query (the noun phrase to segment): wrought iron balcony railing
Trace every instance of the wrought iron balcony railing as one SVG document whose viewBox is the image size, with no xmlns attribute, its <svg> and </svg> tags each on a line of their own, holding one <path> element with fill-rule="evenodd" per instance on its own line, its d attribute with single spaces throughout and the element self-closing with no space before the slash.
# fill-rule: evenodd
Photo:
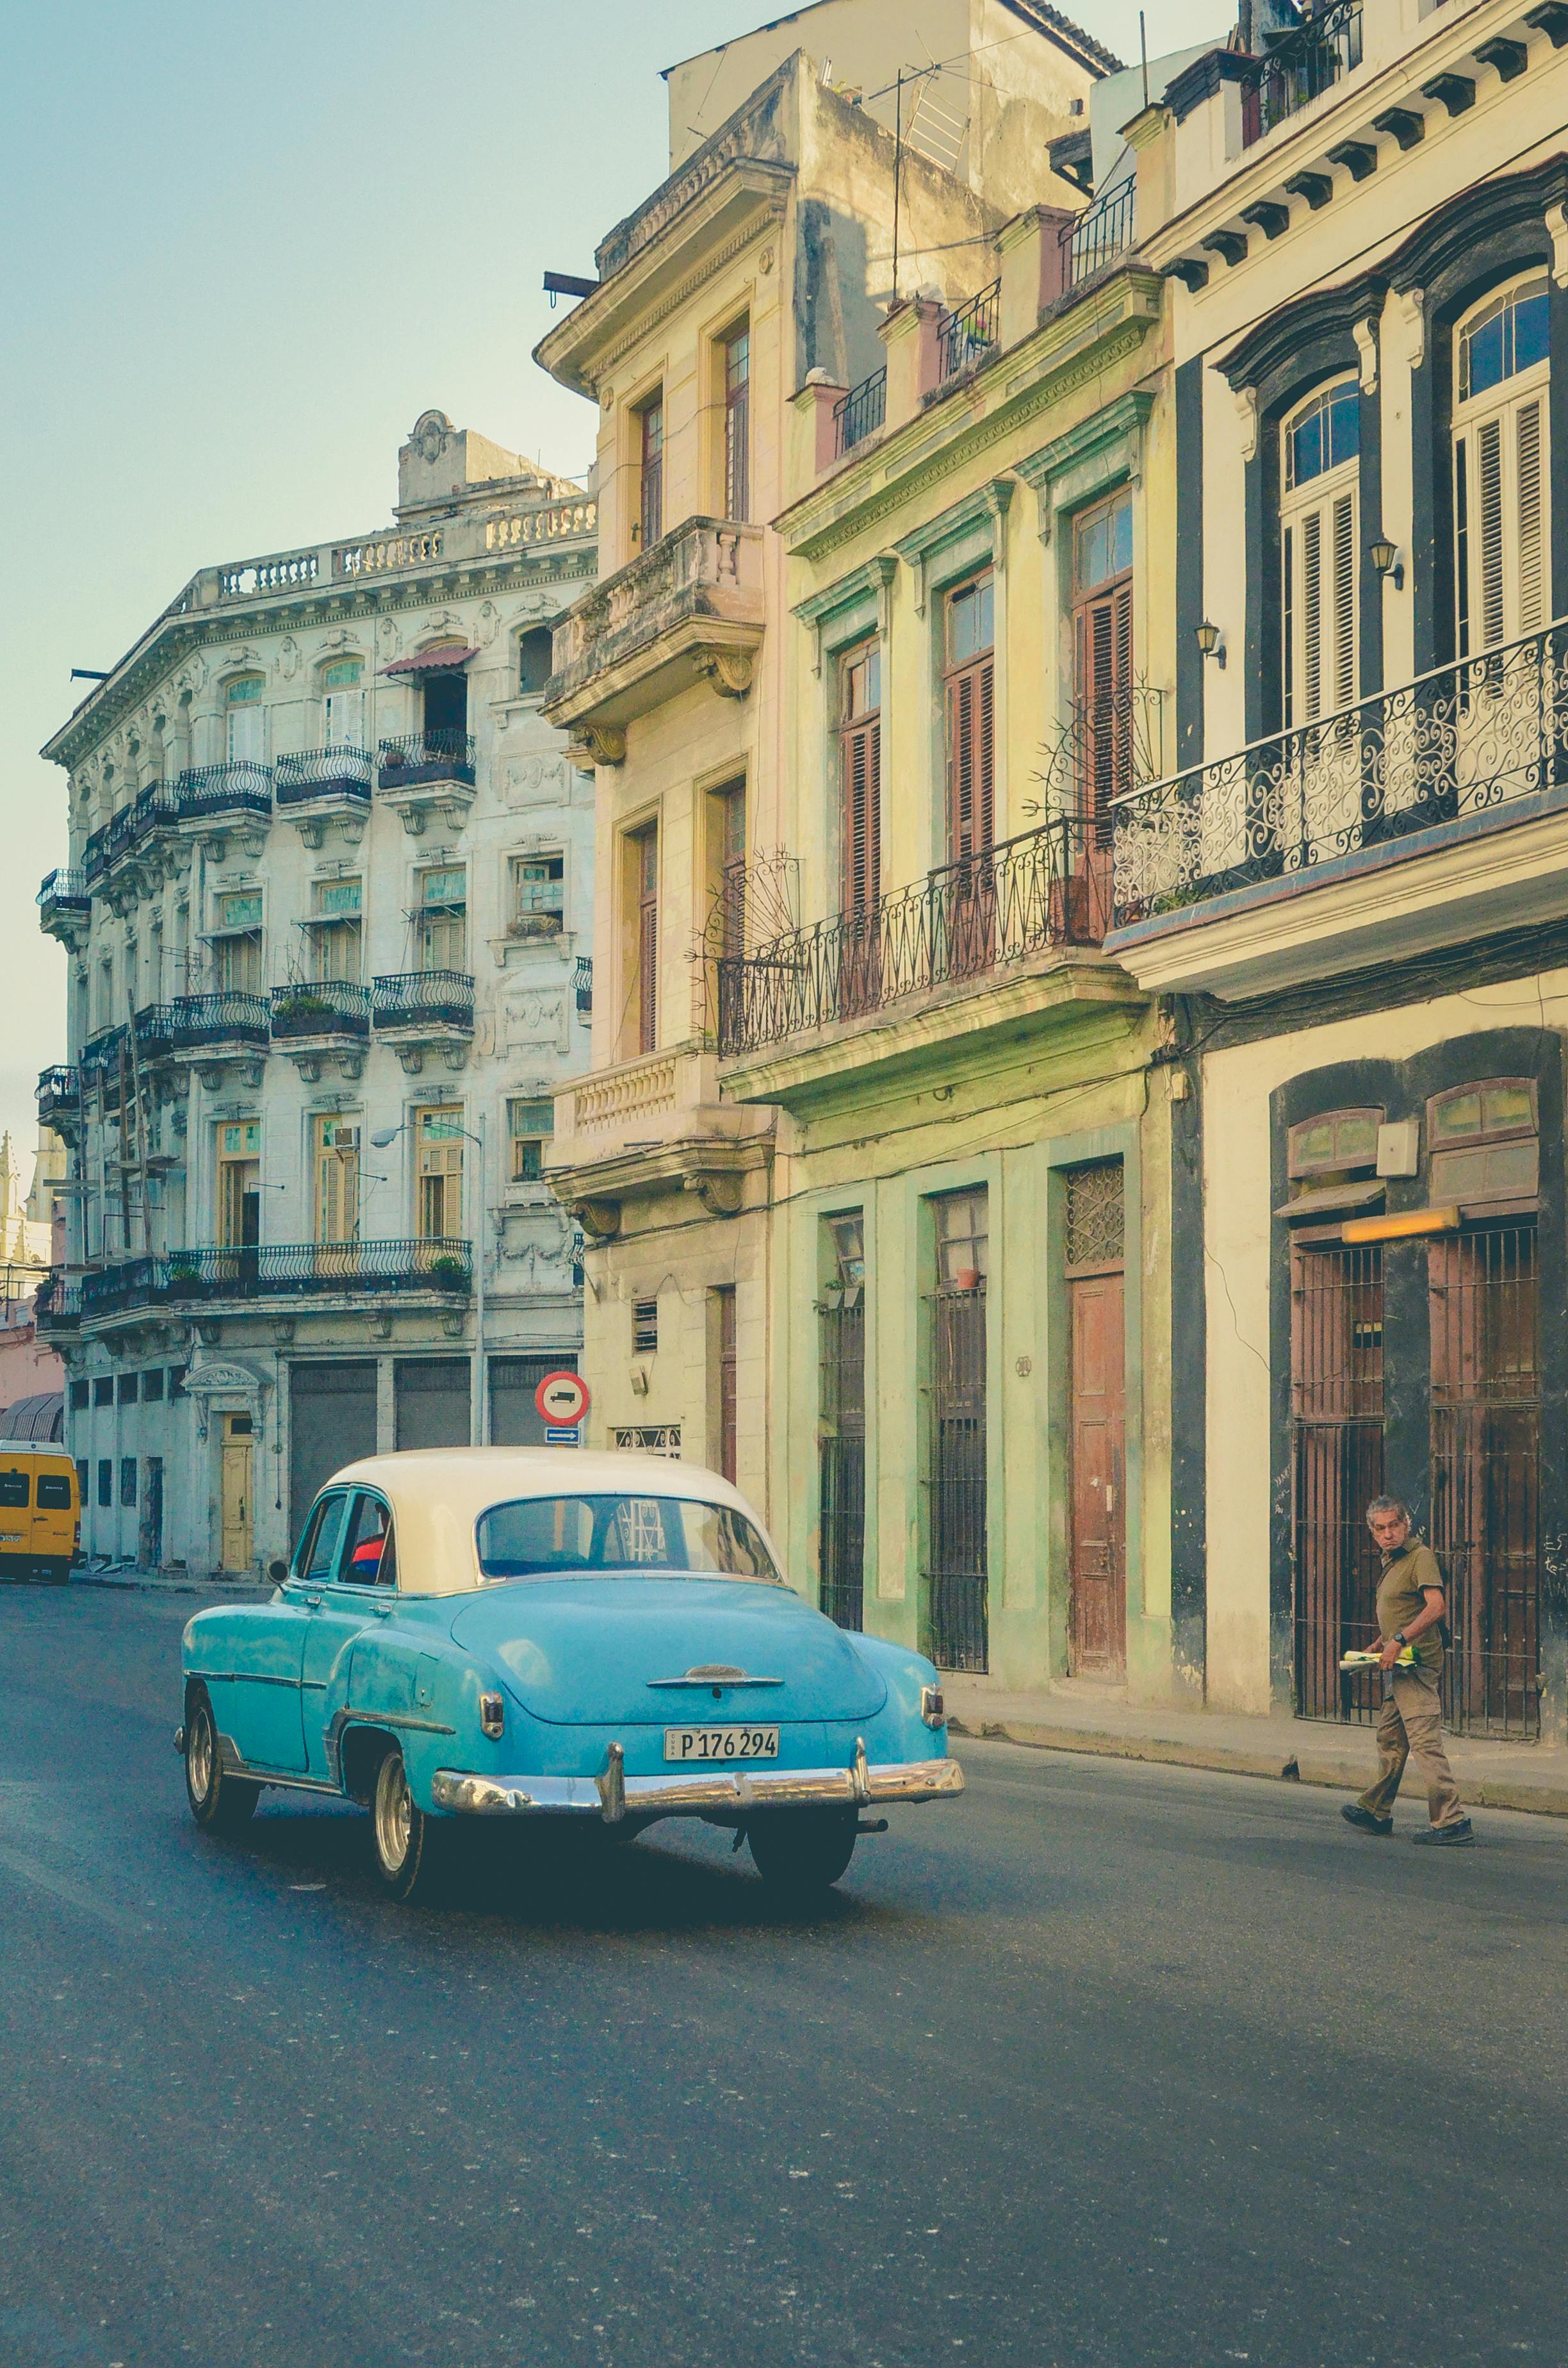
<svg viewBox="0 0 1568 2368">
<path fill-rule="evenodd" d="M 158 781 L 148 785 L 139 792 L 131 809 L 131 840 L 133 845 L 153 832 L 164 828 L 172 828 L 179 817 L 179 805 L 176 791 L 171 785 Z"/>
<path fill-rule="evenodd" d="M 472 1030 L 475 984 L 472 975 L 446 970 L 430 970 L 403 974 L 379 976 L 373 982 L 372 1022 L 377 1030 L 413 1030 L 421 1026 Z"/>
<path fill-rule="evenodd" d="M 958 310 L 945 314 L 939 324 L 937 335 L 937 364 L 939 382 L 974 365 L 996 346 L 999 335 L 1000 309 L 1000 282 L 999 279 L 979 291 Z"/>
<path fill-rule="evenodd" d="M 381 741 L 379 756 L 380 784 L 383 791 L 453 782 L 472 788 L 475 780 L 475 740 L 472 734 L 454 729 L 438 729 Z"/>
<path fill-rule="evenodd" d="M 53 1064 L 40 1071 L 36 1090 L 37 1110 L 40 1124 L 51 1127 L 79 1115 L 81 1105 L 81 1081 L 77 1068 L 67 1064 Z"/>
<path fill-rule="evenodd" d="M 269 1037 L 269 1005 L 267 994 L 233 990 L 222 990 L 179 997 L 158 1009 L 165 1041 L 172 1052 L 198 1051 L 221 1045 L 235 1045 L 265 1050 Z"/>
<path fill-rule="evenodd" d="M 278 806 L 308 803 L 316 800 L 348 797 L 369 803 L 375 762 L 368 750 L 338 746 L 332 748 L 279 756 L 276 768 L 276 797 Z"/>
<path fill-rule="evenodd" d="M 129 1032 L 123 1025 L 117 1025 L 98 1031 L 83 1043 L 78 1058 L 83 1093 L 100 1091 L 118 1079 L 122 1047 Z"/>
<path fill-rule="evenodd" d="M 34 1322 L 40 1331 L 73 1328 L 78 1325 L 82 1312 L 81 1280 L 52 1272 L 44 1277 L 38 1287 L 34 1304 Z"/>
<path fill-rule="evenodd" d="M 1568 620 L 1534 635 L 1449 665 L 1336 712 L 1122 795 L 1114 808 L 1114 921 L 1118 927 L 1148 920 L 1262 882 L 1303 874 L 1339 857 L 1381 849 L 1391 862 L 1406 854 L 1409 838 L 1568 785 Z"/>
<path fill-rule="evenodd" d="M 369 1030 L 370 993 L 361 983 L 330 980 L 288 985 L 273 989 L 271 999 L 271 1033 L 275 1042 L 335 1036 L 366 1037 Z"/>
<path fill-rule="evenodd" d="M 131 1258 L 81 1277 L 79 1287 L 81 1315 L 90 1319 L 148 1304 L 186 1304 L 265 1297 L 437 1292 L 466 1296 L 472 1288 L 472 1245 L 462 1237 L 188 1248 Z"/>
<path fill-rule="evenodd" d="M 252 759 L 187 768 L 179 774 L 176 786 L 180 818 L 202 820 L 230 814 L 267 815 L 273 808 L 273 768 Z"/>
<path fill-rule="evenodd" d="M 1275 38 L 1253 81 L 1243 90 L 1242 133 L 1244 146 L 1250 145 L 1326 91 L 1362 62 L 1362 0 L 1327 0 L 1310 13 L 1304 21 Z"/>
<path fill-rule="evenodd" d="M 884 424 L 886 406 L 887 372 L 885 364 L 846 393 L 834 406 L 833 418 L 835 454 L 842 457 Z"/>
<path fill-rule="evenodd" d="M 37 893 L 36 900 L 40 907 L 71 907 L 85 913 L 90 912 L 91 899 L 85 868 L 59 867 L 45 876 Z"/>
<path fill-rule="evenodd" d="M 576 1011 L 580 1017 L 591 1018 L 593 1007 L 593 961 L 591 957 L 576 957 L 574 976 L 574 988 Z"/>
<path fill-rule="evenodd" d="M 1136 182 L 1131 176 L 1110 189 L 1062 227 L 1058 236 L 1062 249 L 1062 287 L 1068 290 L 1093 276 L 1131 247 L 1133 241 Z"/>
<path fill-rule="evenodd" d="M 941 867 L 910 886 L 884 896 L 865 910 L 841 913 L 741 955 L 719 959 L 719 1053 L 744 1053 L 833 1023 L 860 1019 L 923 991 L 961 982 L 994 982 L 1007 965 L 1058 947 L 1096 945 L 1108 921 L 1108 850 L 1102 827 L 1066 814 L 966 860 Z"/>
</svg>

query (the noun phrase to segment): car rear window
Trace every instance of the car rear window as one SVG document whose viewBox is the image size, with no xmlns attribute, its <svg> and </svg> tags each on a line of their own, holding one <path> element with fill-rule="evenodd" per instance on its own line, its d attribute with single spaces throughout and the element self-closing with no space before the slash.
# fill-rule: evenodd
<svg viewBox="0 0 1568 2368">
<path fill-rule="evenodd" d="M 680 1576 L 725 1576 L 781 1585 L 780 1577 L 755 1524 L 736 1510 L 705 1502 L 625 1494 L 606 1494 L 531 1498 L 497 1505 L 481 1516 L 477 1532 L 481 1573 L 486 1580 L 593 1573 L 653 1572 Z"/>
<path fill-rule="evenodd" d="M 40 1474 L 37 1486 L 37 1501 L 39 1508 L 44 1510 L 70 1510 L 72 1504 L 72 1484 L 69 1478 L 62 1476 Z"/>
<path fill-rule="evenodd" d="M 28 1507 L 30 1499 L 29 1474 L 13 1471 L 0 1474 L 0 1508 L 17 1508 Z"/>
</svg>

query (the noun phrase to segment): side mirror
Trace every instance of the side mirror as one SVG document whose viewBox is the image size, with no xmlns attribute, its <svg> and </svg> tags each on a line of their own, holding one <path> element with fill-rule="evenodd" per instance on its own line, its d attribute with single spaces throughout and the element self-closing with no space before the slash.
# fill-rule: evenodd
<svg viewBox="0 0 1568 2368">
<path fill-rule="evenodd" d="M 267 1576 L 275 1584 L 282 1584 L 290 1577 L 290 1567 L 287 1562 L 279 1558 L 275 1558 L 267 1565 Z"/>
</svg>

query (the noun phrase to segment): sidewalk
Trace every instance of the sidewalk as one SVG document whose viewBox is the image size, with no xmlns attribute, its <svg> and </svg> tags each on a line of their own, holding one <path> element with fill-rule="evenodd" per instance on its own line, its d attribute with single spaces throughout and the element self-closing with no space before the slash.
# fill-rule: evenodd
<svg viewBox="0 0 1568 2368">
<path fill-rule="evenodd" d="M 267 1599 L 273 1591 L 270 1582 L 218 1577 L 201 1577 L 176 1571 L 146 1570 L 124 1565 L 113 1565 L 101 1569 L 79 1566 L 71 1572 L 71 1585 L 154 1593 L 170 1593 L 224 1598 L 232 1596 L 238 1600 Z"/>
<path fill-rule="evenodd" d="M 1068 1681 L 1033 1692 L 1006 1691 L 989 1679 L 946 1674 L 943 1681 L 951 1733 L 1055 1749 L 1198 1767 L 1325 1786 L 1355 1794 L 1371 1782 L 1376 1765 L 1371 1729 L 1278 1717 L 1130 1704 L 1115 1691 Z M 1539 1745 L 1479 1742 L 1448 1736 L 1445 1739 L 1461 1798 L 1467 1804 L 1568 1816 L 1568 1751 Z M 1422 1804 L 1414 1770 L 1401 1797 L 1408 1814 Z"/>
</svg>

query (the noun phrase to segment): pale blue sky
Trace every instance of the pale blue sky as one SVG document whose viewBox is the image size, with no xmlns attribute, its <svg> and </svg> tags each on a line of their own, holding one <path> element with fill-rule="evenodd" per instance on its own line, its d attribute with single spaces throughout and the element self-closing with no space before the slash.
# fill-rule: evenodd
<svg viewBox="0 0 1568 2368">
<path fill-rule="evenodd" d="M 660 67 L 761 23 L 767 0 L 471 0 L 446 9 L 411 0 L 0 0 L 7 102 L 0 302 L 6 328 L 0 752 L 7 826 L 0 899 L 0 1122 L 16 1133 L 29 1175 L 35 1073 L 64 1052 L 64 956 L 36 931 L 37 881 L 66 853 L 62 777 L 35 754 L 80 694 L 70 666 L 108 666 L 198 566 L 369 528 L 388 518 L 399 441 L 430 404 L 562 472 L 581 472 L 592 454 L 592 412 L 541 377 L 529 354 L 551 317 L 540 281 L 546 267 L 590 273 L 596 240 L 665 174 L 666 127 Z M 1148 11 L 1151 53 L 1223 31 L 1232 0 L 1158 0 Z M 1125 58 L 1138 54 L 1136 0 L 1085 0 L 1072 14 Z"/>
</svg>

